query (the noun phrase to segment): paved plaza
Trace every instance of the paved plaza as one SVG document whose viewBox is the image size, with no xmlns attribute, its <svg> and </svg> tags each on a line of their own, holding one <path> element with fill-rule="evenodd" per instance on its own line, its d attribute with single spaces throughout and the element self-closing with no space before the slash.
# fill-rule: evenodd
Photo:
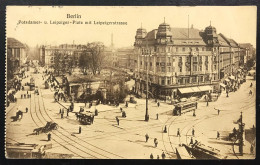
<svg viewBox="0 0 260 165">
<path fill-rule="evenodd" d="M 158 107 L 155 101 L 150 99 L 148 105 L 150 120 L 147 122 L 144 121 L 145 113 L 145 99 L 141 99 L 135 98 L 138 104 L 131 104 L 130 102 L 128 107 L 121 103 L 118 107 L 100 104 L 89 108 L 82 103 L 75 103 L 74 111 L 78 112 L 80 107 L 84 107 L 86 111 L 94 112 L 96 108 L 100 113 L 95 117 L 92 125 L 81 125 L 77 119 L 75 113 L 64 114 L 64 118 L 59 114 L 60 108 L 69 107 L 70 103 L 60 102 L 55 102 L 53 96 L 55 92 L 51 89 L 45 89 L 41 71 L 37 74 L 33 73 L 32 69 L 26 73 L 30 76 L 22 80 L 22 84 L 27 83 L 32 76 L 35 80 L 35 82 L 39 89 L 39 96 L 30 90 L 31 98 L 25 98 L 21 99 L 20 95 L 27 92 L 27 89 L 16 92 L 17 102 L 11 104 L 6 110 L 6 142 L 13 143 L 17 142 L 28 144 L 37 144 L 41 145 L 52 144 L 52 148 L 45 151 L 49 154 L 72 154 L 74 158 L 105 159 L 150 159 L 151 153 L 156 160 L 158 154 L 161 160 L 163 151 L 168 159 L 177 159 L 176 152 L 176 148 L 181 144 L 189 145 L 191 138 L 198 141 L 206 146 L 209 146 L 219 151 L 223 158 L 232 159 L 254 159 L 254 155 L 250 153 L 250 142 L 244 139 L 244 155 L 240 157 L 238 147 L 225 139 L 232 131 L 234 127 L 238 128 L 237 124 L 233 124 L 234 121 L 238 120 L 242 111 L 245 130 L 250 129 L 255 125 L 255 82 L 251 76 L 247 76 L 247 81 L 242 85 L 238 91 L 229 93 L 229 97 L 223 92 L 216 102 L 210 102 L 207 107 L 205 101 L 198 101 L 198 107 L 196 111 L 196 117 L 193 116 L 191 111 L 180 116 L 172 116 L 173 105 L 160 101 L 160 107 Z M 33 132 L 34 129 L 45 126 L 48 121 L 52 121 L 58 124 L 59 128 L 51 132 L 52 141 L 47 141 L 47 134 L 43 133 L 36 135 Z M 24 112 L 27 106 L 29 109 L 28 113 L 23 113 L 23 119 L 13 122 L 10 117 L 15 115 L 17 108 Z M 122 118 L 120 107 L 126 112 L 126 118 Z M 156 137 L 159 145 L 155 147 L 154 140 Z M 149 134 L 149 139 L 146 143 L 145 135 Z M 248 95 L 250 88 L 253 91 L 253 95 Z M 218 131 L 220 134 L 220 139 L 216 139 Z M 176 135 L 179 128 L 181 137 Z M 116 117 L 119 117 L 119 125 L 117 124 Z M 79 135 L 79 125 L 82 129 Z M 163 133 L 166 125 L 167 132 Z M 253 83 L 253 87 L 249 88 L 251 83 Z M 158 112 L 158 120 L 155 118 Z M 194 136 L 191 134 L 194 129 Z M 217 110 L 220 110 L 219 116 Z M 127 99 L 131 98 L 128 95 Z"/>
</svg>

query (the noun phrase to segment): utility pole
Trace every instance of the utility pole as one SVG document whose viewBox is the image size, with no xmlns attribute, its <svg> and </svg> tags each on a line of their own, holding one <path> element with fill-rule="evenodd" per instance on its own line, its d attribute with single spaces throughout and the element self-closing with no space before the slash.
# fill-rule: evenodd
<svg viewBox="0 0 260 165">
<path fill-rule="evenodd" d="M 241 155 L 242 157 L 243 155 L 243 144 L 244 146 L 243 140 L 243 136 L 245 123 L 243 123 L 242 117 L 242 113 L 241 111 L 240 120 L 238 124 L 239 124 L 239 138 L 238 136 L 239 142 L 239 152 Z"/>
<path fill-rule="evenodd" d="M 146 49 L 145 56 L 147 56 L 146 61 L 146 106 L 145 121 L 149 122 L 147 121 L 149 121 L 148 106 L 148 44 L 146 39 Z"/>
</svg>

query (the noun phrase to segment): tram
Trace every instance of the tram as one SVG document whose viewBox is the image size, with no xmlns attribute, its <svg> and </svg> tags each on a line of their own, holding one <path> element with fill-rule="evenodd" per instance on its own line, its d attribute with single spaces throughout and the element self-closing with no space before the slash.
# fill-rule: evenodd
<svg viewBox="0 0 260 165">
<path fill-rule="evenodd" d="M 197 104 L 199 104 L 195 101 L 190 101 L 192 102 L 183 102 L 175 104 L 174 103 L 173 115 L 176 116 L 183 114 L 187 112 L 189 112 L 197 109 Z"/>
</svg>

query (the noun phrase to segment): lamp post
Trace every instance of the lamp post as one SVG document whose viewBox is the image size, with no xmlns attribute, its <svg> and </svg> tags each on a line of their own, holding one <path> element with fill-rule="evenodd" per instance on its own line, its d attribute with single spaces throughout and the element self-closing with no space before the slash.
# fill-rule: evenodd
<svg viewBox="0 0 260 165">
<path fill-rule="evenodd" d="M 147 121 L 149 121 L 148 106 L 148 53 L 145 55 L 147 56 L 146 65 L 146 108 L 145 117 L 145 121 L 149 122 Z"/>
</svg>

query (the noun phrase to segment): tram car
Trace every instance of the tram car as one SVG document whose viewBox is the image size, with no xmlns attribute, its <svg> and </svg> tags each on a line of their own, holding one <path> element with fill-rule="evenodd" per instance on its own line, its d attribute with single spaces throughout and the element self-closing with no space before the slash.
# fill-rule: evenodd
<svg viewBox="0 0 260 165">
<path fill-rule="evenodd" d="M 174 103 L 173 115 L 176 116 L 181 116 L 181 114 L 185 114 L 184 113 L 192 111 L 197 109 L 197 104 L 199 104 L 195 101 L 191 101 L 189 102 L 182 102 L 175 104 Z"/>
</svg>

